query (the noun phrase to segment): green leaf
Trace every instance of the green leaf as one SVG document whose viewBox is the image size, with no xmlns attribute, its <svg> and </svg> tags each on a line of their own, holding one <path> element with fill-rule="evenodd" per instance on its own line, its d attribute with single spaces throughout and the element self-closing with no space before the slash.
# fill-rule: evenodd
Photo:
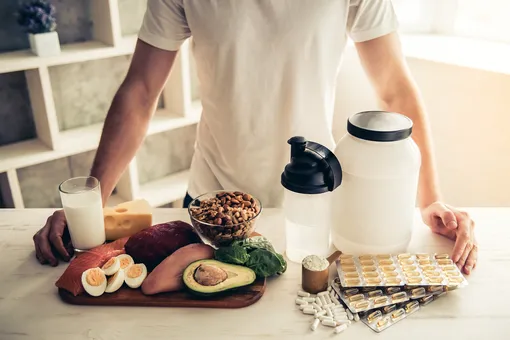
<svg viewBox="0 0 510 340">
<path fill-rule="evenodd" d="M 275 275 L 282 272 L 287 268 L 282 263 L 279 254 L 262 248 L 260 248 L 252 251 L 246 264 L 246 266 L 253 270 L 257 276 L 263 277 L 267 277 Z"/>
<path fill-rule="evenodd" d="M 257 249 L 265 249 L 271 252 L 276 253 L 275 249 L 274 248 L 268 239 L 263 236 L 254 236 L 241 241 L 238 241 L 240 246 L 242 246 L 248 250 L 249 251 Z"/>
<path fill-rule="evenodd" d="M 248 261 L 249 257 L 248 253 L 247 253 L 246 249 L 238 245 L 233 245 L 228 247 L 221 247 L 215 251 L 215 259 L 221 262 L 233 264 L 243 265 Z"/>
</svg>

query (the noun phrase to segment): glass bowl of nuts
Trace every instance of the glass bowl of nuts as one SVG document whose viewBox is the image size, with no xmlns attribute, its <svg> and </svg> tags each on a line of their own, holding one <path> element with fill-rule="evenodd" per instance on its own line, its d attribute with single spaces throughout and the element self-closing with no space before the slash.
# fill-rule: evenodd
<svg viewBox="0 0 510 340">
<path fill-rule="evenodd" d="M 260 201 L 256 198 L 249 194 L 237 191 L 214 191 L 196 197 L 188 206 L 188 210 L 193 227 L 204 241 L 214 247 L 229 246 L 232 242 L 248 238 L 255 229 L 255 223 L 261 212 L 262 208 Z"/>
</svg>

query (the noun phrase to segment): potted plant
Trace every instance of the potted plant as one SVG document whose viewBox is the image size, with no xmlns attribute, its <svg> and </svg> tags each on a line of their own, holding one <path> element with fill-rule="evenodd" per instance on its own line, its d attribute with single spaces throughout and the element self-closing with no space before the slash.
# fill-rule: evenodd
<svg viewBox="0 0 510 340">
<path fill-rule="evenodd" d="M 18 24 L 25 28 L 25 29 L 28 34 L 30 45 L 32 52 L 39 56 L 43 57 L 57 55 L 60 53 L 60 45 L 58 35 L 55 30 L 57 25 L 55 15 L 56 10 L 54 6 L 45 0 L 32 0 L 22 5 L 21 6 L 18 11 Z"/>
</svg>

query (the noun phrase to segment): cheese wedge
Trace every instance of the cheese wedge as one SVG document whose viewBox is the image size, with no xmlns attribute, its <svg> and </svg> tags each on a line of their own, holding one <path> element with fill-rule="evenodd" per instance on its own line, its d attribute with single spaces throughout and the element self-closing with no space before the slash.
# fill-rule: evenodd
<svg viewBox="0 0 510 340">
<path fill-rule="evenodd" d="M 106 240 L 115 240 L 127 236 L 131 236 L 139 231 L 149 227 L 152 225 L 152 208 L 146 200 L 140 199 L 122 203 L 114 207 L 108 207 L 104 208 L 104 220 L 106 236 Z"/>
</svg>

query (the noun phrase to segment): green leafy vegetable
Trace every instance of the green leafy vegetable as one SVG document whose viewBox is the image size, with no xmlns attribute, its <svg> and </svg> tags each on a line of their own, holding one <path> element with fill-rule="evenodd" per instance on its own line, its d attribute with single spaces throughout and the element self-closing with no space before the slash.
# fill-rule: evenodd
<svg viewBox="0 0 510 340">
<path fill-rule="evenodd" d="M 272 276 L 282 271 L 282 265 L 278 256 L 279 254 L 269 251 L 265 249 L 260 248 L 254 250 L 250 253 L 248 262 L 246 264 L 247 267 L 251 269 L 255 272 L 257 276 L 266 277 Z"/>
<path fill-rule="evenodd" d="M 276 253 L 275 249 L 274 248 L 267 238 L 263 236 L 254 236 L 241 241 L 237 241 L 236 244 L 242 246 L 248 250 L 252 250 L 262 248 L 260 249 L 265 249 L 271 252 Z"/>
<path fill-rule="evenodd" d="M 221 262 L 233 264 L 243 265 L 248 261 L 249 257 L 248 253 L 245 248 L 239 245 L 234 245 L 227 247 L 221 247 L 215 251 L 215 259 Z"/>
</svg>

